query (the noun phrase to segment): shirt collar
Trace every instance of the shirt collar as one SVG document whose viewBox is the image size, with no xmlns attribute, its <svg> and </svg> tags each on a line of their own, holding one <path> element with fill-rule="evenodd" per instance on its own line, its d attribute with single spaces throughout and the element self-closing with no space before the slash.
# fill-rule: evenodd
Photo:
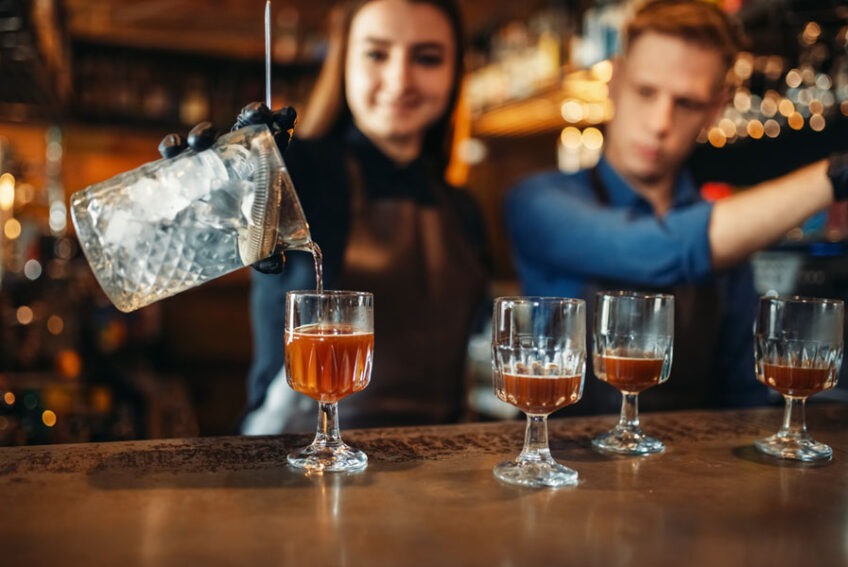
<svg viewBox="0 0 848 567">
<path fill-rule="evenodd" d="M 598 163 L 599 175 L 606 187 L 611 205 L 622 207 L 651 207 L 646 200 L 639 195 L 619 174 L 606 159 L 603 155 Z M 693 178 L 689 172 L 684 170 L 677 177 L 674 184 L 672 208 L 678 208 L 689 205 L 700 200 L 699 193 Z"/>
</svg>

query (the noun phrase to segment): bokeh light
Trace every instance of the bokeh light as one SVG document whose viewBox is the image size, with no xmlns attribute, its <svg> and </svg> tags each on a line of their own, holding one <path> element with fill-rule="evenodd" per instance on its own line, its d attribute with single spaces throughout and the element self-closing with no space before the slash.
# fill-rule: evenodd
<svg viewBox="0 0 848 567">
<path fill-rule="evenodd" d="M 24 265 L 24 275 L 30 280 L 36 280 L 41 276 L 42 272 L 42 266 L 38 261 L 34 259 L 29 259 Z"/>
<path fill-rule="evenodd" d="M 575 127 L 571 126 L 562 130 L 561 137 L 561 141 L 564 147 L 571 149 L 579 148 L 582 142 L 581 139 L 581 131 Z"/>
<path fill-rule="evenodd" d="M 56 414 L 50 410 L 45 410 L 42 414 L 42 420 L 44 424 L 48 427 L 52 427 L 56 424 L 57 420 Z"/>
<path fill-rule="evenodd" d="M 30 307 L 26 305 L 21 305 L 16 311 L 16 318 L 18 322 L 22 325 L 29 325 L 33 320 L 34 316 L 33 311 Z"/>
<path fill-rule="evenodd" d="M 49 332 L 53 335 L 57 335 L 61 334 L 64 328 L 64 322 L 62 318 L 57 315 L 51 315 L 47 321 L 47 327 Z"/>
<path fill-rule="evenodd" d="M 785 98 L 780 101 L 778 108 L 779 111 L 783 116 L 788 117 L 792 115 L 795 111 L 794 105 L 789 99 Z"/>
<path fill-rule="evenodd" d="M 714 127 L 710 129 L 708 136 L 709 143 L 716 148 L 720 148 L 726 145 L 727 138 L 725 134 L 719 127 Z"/>
<path fill-rule="evenodd" d="M 10 240 L 15 240 L 20 236 L 22 229 L 20 222 L 14 218 L 9 218 L 4 225 L 4 235 Z"/>
<path fill-rule="evenodd" d="M 748 121 L 747 130 L 748 135 L 755 139 L 761 139 L 764 133 L 764 128 L 762 123 L 758 120 L 754 119 L 749 122 Z"/>
<path fill-rule="evenodd" d="M 572 99 L 564 101 L 561 107 L 561 113 L 564 119 L 565 120 L 570 123 L 578 123 L 583 120 L 584 114 L 582 105 L 579 101 Z"/>
<path fill-rule="evenodd" d="M 581 137 L 582 143 L 587 149 L 594 150 L 599 150 L 603 145 L 603 135 L 597 128 L 589 127 L 584 130 Z"/>
<path fill-rule="evenodd" d="M 0 209 L 5 210 L 9 210 L 13 207 L 15 199 L 15 179 L 10 173 L 6 173 L 0 176 Z"/>
<path fill-rule="evenodd" d="M 776 138 L 780 133 L 780 126 L 778 122 L 773 119 L 768 119 L 764 124 L 764 129 L 765 135 L 771 138 Z"/>
</svg>

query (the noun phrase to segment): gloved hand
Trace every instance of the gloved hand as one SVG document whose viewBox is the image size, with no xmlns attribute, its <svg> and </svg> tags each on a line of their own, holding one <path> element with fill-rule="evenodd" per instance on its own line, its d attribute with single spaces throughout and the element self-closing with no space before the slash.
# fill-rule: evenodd
<svg viewBox="0 0 848 567">
<path fill-rule="evenodd" d="M 249 125 L 264 124 L 269 128 L 282 156 L 290 142 L 297 116 L 293 107 L 285 107 L 272 112 L 264 103 L 252 102 L 243 107 L 231 129 L 233 131 Z M 177 133 L 167 134 L 159 144 L 158 149 L 163 158 L 168 159 L 174 157 L 189 147 L 198 152 L 205 150 L 213 145 L 217 137 L 217 133 L 211 122 L 205 121 L 198 124 L 190 130 L 187 140 Z M 280 247 L 268 258 L 255 262 L 252 267 L 261 273 L 270 274 L 278 274 L 282 272 L 285 262 L 285 257 Z"/>
</svg>

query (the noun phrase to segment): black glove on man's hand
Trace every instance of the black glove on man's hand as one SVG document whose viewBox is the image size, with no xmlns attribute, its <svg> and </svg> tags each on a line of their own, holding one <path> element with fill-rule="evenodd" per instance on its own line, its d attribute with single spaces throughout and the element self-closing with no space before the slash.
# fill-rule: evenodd
<svg viewBox="0 0 848 567">
<path fill-rule="evenodd" d="M 265 124 L 270 130 L 281 154 L 285 152 L 291 139 L 297 116 L 293 107 L 284 107 L 276 111 L 271 111 L 264 103 L 252 102 L 242 108 L 231 131 L 250 125 Z M 187 140 L 178 134 L 172 133 L 165 136 L 159 144 L 158 149 L 163 158 L 173 158 L 188 147 L 198 152 L 205 150 L 213 145 L 217 137 L 217 132 L 211 123 L 206 121 L 198 124 L 190 130 Z M 283 271 L 285 260 L 282 249 L 278 249 L 269 257 L 255 263 L 251 266 L 261 273 L 270 274 L 278 274 Z"/>
<path fill-rule="evenodd" d="M 830 157 L 828 170 L 827 174 L 831 181 L 833 188 L 835 201 L 840 201 L 848 199 L 848 152 L 840 154 L 835 154 Z"/>
</svg>

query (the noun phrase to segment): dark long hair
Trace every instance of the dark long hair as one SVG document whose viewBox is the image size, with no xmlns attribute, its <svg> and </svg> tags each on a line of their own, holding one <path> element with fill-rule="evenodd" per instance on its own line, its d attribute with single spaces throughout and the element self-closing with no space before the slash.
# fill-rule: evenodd
<svg viewBox="0 0 848 567">
<path fill-rule="evenodd" d="M 351 119 L 351 113 L 345 97 L 345 65 L 350 29 L 353 18 L 364 5 L 373 0 L 358 0 L 343 3 L 332 10 L 330 16 L 329 46 L 326 58 L 297 130 L 297 136 L 305 138 L 317 138 L 339 130 Z M 404 0 L 410 3 L 428 4 L 436 8 L 447 16 L 455 44 L 455 59 L 453 83 L 445 113 L 426 131 L 422 147 L 422 155 L 436 165 L 440 173 L 444 174 L 449 161 L 453 129 L 453 120 L 463 72 L 464 50 L 464 34 L 462 20 L 458 6 L 454 0 Z"/>
</svg>

